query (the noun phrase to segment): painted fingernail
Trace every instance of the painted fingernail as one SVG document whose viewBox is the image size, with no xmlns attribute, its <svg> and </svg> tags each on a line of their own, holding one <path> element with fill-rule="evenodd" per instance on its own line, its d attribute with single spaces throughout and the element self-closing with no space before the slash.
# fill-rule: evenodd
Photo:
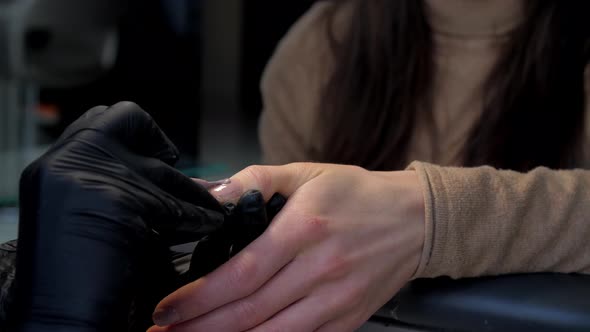
<svg viewBox="0 0 590 332">
<path fill-rule="evenodd" d="M 171 325 L 180 321 L 180 316 L 174 308 L 168 307 L 156 309 L 152 316 L 153 322 L 158 326 L 162 327 L 166 326 Z"/>
<path fill-rule="evenodd" d="M 231 181 L 228 183 L 221 184 L 209 190 L 215 196 L 222 202 L 236 202 L 240 197 L 242 193 L 242 187 L 238 181 Z"/>
<path fill-rule="evenodd" d="M 208 190 L 210 190 L 221 185 L 223 185 L 231 183 L 231 179 L 226 179 L 215 181 L 210 181 L 194 178 L 192 180 L 206 188 Z"/>
</svg>

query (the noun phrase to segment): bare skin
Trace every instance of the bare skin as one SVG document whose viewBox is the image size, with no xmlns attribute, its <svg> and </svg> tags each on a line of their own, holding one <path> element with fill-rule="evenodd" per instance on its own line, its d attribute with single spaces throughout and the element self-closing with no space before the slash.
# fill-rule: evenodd
<svg viewBox="0 0 590 332">
<path fill-rule="evenodd" d="M 371 172 L 358 167 L 322 164 L 297 163 L 284 166 L 249 167 L 210 191 L 222 202 L 235 202 L 244 191 L 258 188 L 268 200 L 276 191 L 289 198 L 288 203 L 263 235 L 231 260 L 209 275 L 183 287 L 161 301 L 153 315 L 158 326 L 151 327 L 149 332 L 242 331 L 353 331 L 361 325 L 413 277 L 421 257 L 424 240 L 424 203 L 418 178 L 414 171 L 394 172 Z"/>
</svg>

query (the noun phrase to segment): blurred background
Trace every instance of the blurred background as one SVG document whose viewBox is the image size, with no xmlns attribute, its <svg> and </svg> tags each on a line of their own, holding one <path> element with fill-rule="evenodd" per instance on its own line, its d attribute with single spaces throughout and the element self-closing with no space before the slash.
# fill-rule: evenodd
<svg viewBox="0 0 590 332">
<path fill-rule="evenodd" d="M 0 0 L 0 242 L 15 238 L 17 229 L 18 179 L 23 168 L 42 153 L 68 125 L 85 111 L 95 105 L 110 105 L 121 100 L 135 101 L 153 116 L 182 152 L 182 159 L 177 166 L 189 175 L 210 179 L 223 178 L 260 159 L 256 130 L 261 104 L 259 90 L 260 76 L 277 43 L 293 22 L 309 8 L 313 0 L 49 0 Z"/>
</svg>

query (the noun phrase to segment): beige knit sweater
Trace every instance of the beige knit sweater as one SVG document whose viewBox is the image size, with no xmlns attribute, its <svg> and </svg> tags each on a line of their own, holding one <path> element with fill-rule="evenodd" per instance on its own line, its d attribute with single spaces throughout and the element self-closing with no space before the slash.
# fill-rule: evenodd
<svg viewBox="0 0 590 332">
<path fill-rule="evenodd" d="M 454 278 L 540 271 L 590 273 L 590 172 L 582 169 L 590 164 L 580 165 L 581 170 L 561 171 L 539 168 L 525 174 L 486 167 L 476 168 L 461 168 L 457 155 L 469 130 L 482 108 L 480 88 L 496 59 L 499 47 L 520 20 L 523 0 L 426 0 L 431 24 L 435 32 L 436 50 L 434 55 L 436 65 L 434 114 L 437 139 L 432 139 L 433 132 L 424 125 L 417 124 L 410 147 L 409 168 L 417 171 L 421 180 L 426 206 L 426 239 L 422 257 L 416 277 L 450 276 Z M 259 132 L 266 163 L 277 164 L 310 160 L 309 151 L 314 150 L 314 130 L 321 130 L 321 124 L 315 123 L 322 88 L 329 77 L 333 61 L 325 32 L 324 14 L 332 4 L 320 1 L 295 25 L 280 44 L 265 73 L 262 83 L 264 106 Z M 344 26 L 353 14 L 343 10 L 335 24 Z M 586 121 L 588 144 L 590 148 L 590 121 Z M 590 76 L 587 70 L 587 95 L 590 96 Z"/>
</svg>

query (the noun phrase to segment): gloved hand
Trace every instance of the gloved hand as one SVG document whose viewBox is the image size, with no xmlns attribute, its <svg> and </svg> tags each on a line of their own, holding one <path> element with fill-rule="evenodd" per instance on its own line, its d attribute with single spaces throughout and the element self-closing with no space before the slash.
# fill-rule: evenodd
<svg viewBox="0 0 590 332">
<path fill-rule="evenodd" d="M 190 266 L 183 283 L 188 283 L 196 280 L 211 272 L 223 264 L 253 241 L 265 231 L 271 221 L 286 204 L 286 199 L 279 194 L 274 194 L 266 205 L 261 191 L 251 190 L 242 195 L 236 207 L 230 203 L 224 205 L 227 214 L 226 221 L 221 228 L 199 241 L 193 252 Z"/>
<path fill-rule="evenodd" d="M 135 104 L 124 101 L 111 107 L 97 107 L 90 110 L 68 128 L 51 149 L 23 172 L 20 185 L 20 214 L 19 245 L 17 257 L 15 318 L 12 330 L 20 332 L 43 332 L 50 331 L 69 332 L 128 331 L 128 315 L 133 299 L 153 274 L 174 273 L 165 256 L 167 246 L 197 240 L 221 227 L 224 221 L 224 208 L 203 188 L 171 167 L 178 158 L 178 151 L 150 117 Z"/>
</svg>

